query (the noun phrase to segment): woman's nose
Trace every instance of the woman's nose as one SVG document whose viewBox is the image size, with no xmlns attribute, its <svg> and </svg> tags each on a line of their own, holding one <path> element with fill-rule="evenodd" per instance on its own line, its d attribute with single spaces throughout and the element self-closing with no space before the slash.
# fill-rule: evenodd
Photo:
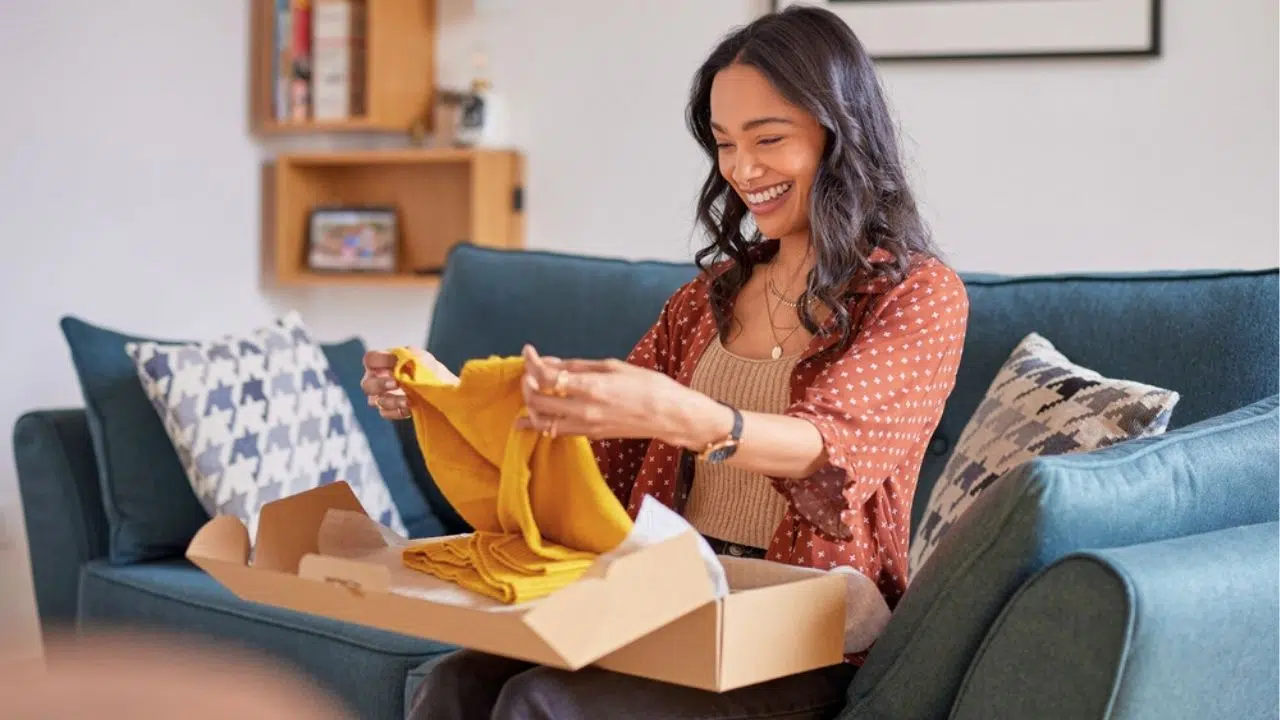
<svg viewBox="0 0 1280 720">
<path fill-rule="evenodd" d="M 762 175 L 762 169 L 756 161 L 751 153 L 739 151 L 736 155 L 733 173 L 734 180 L 740 185 L 747 186 L 754 180 Z"/>
</svg>

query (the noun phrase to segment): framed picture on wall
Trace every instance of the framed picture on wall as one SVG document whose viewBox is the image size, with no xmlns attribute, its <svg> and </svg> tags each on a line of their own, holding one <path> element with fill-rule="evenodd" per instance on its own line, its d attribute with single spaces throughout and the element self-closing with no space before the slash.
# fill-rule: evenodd
<svg viewBox="0 0 1280 720">
<path fill-rule="evenodd" d="M 313 208 L 309 216 L 307 264 L 311 270 L 330 272 L 393 272 L 397 268 L 400 229 L 398 213 L 392 207 L 366 207 L 322 206 Z"/>
<path fill-rule="evenodd" d="M 1159 30 L 1160 0 L 773 0 L 774 10 L 797 4 L 823 6 L 841 17 L 852 27 L 871 56 L 878 60 L 1116 56 L 1154 56 L 1160 53 Z"/>
</svg>

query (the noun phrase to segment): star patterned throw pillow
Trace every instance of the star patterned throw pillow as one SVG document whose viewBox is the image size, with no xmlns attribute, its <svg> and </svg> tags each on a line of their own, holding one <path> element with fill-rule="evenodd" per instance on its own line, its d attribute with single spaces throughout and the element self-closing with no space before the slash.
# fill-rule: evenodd
<svg viewBox="0 0 1280 720">
<path fill-rule="evenodd" d="M 932 489 L 919 532 L 911 547 L 909 567 L 911 577 L 922 567 L 945 534 L 986 489 L 1004 474 L 1034 457 L 1092 451 L 1124 441 L 1165 432 L 1173 409 L 1181 396 L 1176 392 L 1129 380 L 1111 379 L 1073 363 L 1043 337 L 1033 332 L 1022 340 L 1002 366 L 978 407 L 962 431 L 955 450 Z"/>
<path fill-rule="evenodd" d="M 207 342 L 184 344 L 133 342 L 126 345 L 146 393 L 161 418 L 196 495 L 210 515 L 228 514 L 242 519 L 254 540 L 260 508 L 266 503 L 338 480 L 346 481 L 371 517 L 405 536 L 404 524 L 380 473 L 367 440 L 356 419 L 351 401 L 297 313 L 289 313 L 271 324 L 240 336 L 229 335 Z"/>
</svg>

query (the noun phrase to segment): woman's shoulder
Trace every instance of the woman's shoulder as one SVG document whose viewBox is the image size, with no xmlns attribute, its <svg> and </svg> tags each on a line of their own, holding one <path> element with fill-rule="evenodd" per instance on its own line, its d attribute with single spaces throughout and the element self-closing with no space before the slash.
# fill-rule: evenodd
<svg viewBox="0 0 1280 720">
<path fill-rule="evenodd" d="M 860 289 L 864 295 L 878 296 L 881 304 L 921 296 L 936 296 L 934 302 L 958 303 L 967 306 L 967 292 L 961 275 L 943 259 L 935 254 L 919 253 L 907 257 L 900 273 L 873 273 L 862 285 Z"/>
<path fill-rule="evenodd" d="M 894 342 L 909 335 L 946 336 L 948 342 L 962 341 L 969 312 L 969 301 L 963 279 L 944 259 L 932 254 L 917 254 L 908 258 L 899 272 L 874 273 L 850 299 L 850 311 L 856 318 L 856 334 L 866 342 Z M 856 354 L 864 350 L 852 342 L 845 350 Z"/>
</svg>

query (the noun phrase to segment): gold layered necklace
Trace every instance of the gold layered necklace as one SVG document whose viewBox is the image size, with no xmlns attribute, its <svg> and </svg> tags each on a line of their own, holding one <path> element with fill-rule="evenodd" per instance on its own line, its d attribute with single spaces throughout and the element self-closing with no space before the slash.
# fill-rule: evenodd
<svg viewBox="0 0 1280 720">
<path fill-rule="evenodd" d="M 774 313 L 784 305 L 796 310 L 800 304 L 798 300 L 791 300 L 782 294 L 775 284 L 773 274 L 772 264 L 766 272 L 766 286 L 769 294 L 774 296 L 778 302 L 770 309 L 768 294 L 765 298 L 771 333 L 775 343 L 771 353 L 772 359 L 777 360 L 783 356 L 783 345 L 802 325 L 797 314 L 797 323 L 788 330 L 785 335 L 779 337 L 779 328 L 774 321 Z"/>
</svg>

